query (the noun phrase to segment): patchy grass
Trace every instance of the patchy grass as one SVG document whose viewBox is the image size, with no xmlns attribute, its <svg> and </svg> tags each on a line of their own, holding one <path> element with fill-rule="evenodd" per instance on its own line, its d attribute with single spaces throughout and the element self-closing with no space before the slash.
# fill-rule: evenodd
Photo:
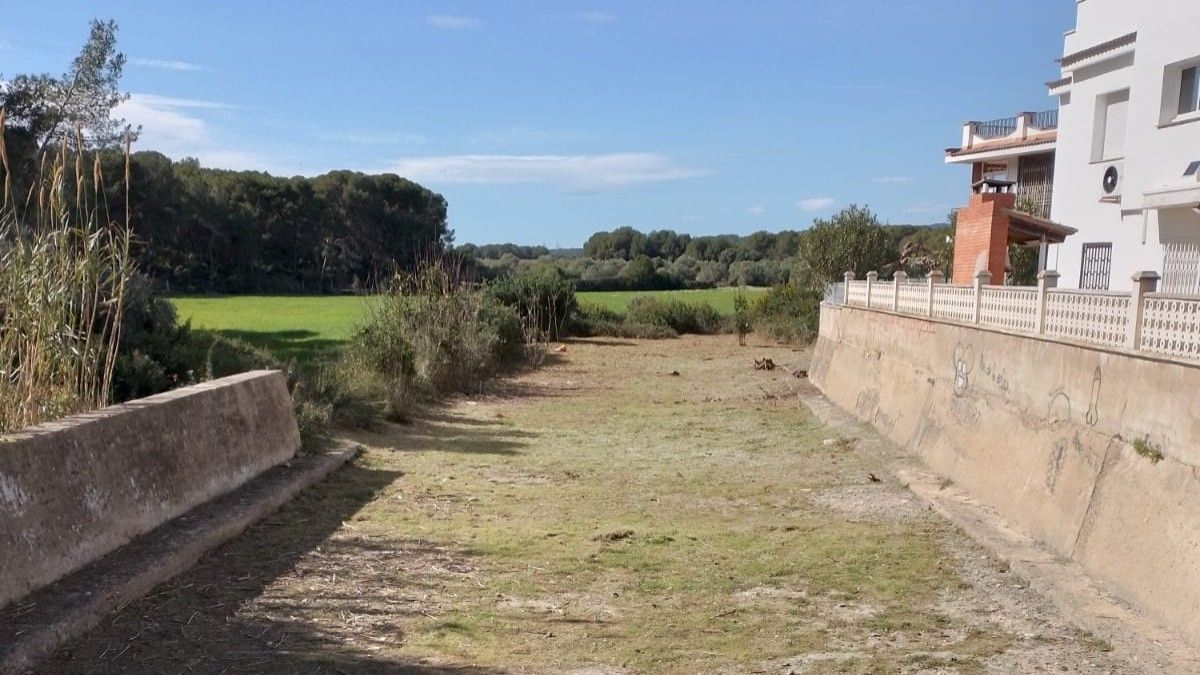
<svg viewBox="0 0 1200 675">
<path fill-rule="evenodd" d="M 355 439 L 367 449 L 360 458 L 191 570 L 128 608 L 54 658 L 45 672 L 297 672 L 465 674 L 510 672 L 669 673 L 752 672 L 916 672 L 924 668 L 972 674 L 1019 643 L 1031 650 L 1053 645 L 1059 651 L 1026 657 L 1027 663 L 1076 665 L 1097 657 L 1054 617 L 1017 617 L 991 593 L 1015 594 L 1005 574 L 988 568 L 964 582 L 962 560 L 981 567 L 986 556 L 924 508 L 868 509 L 874 498 L 907 505 L 914 498 L 892 481 L 872 482 L 868 475 L 889 475 L 880 454 L 863 443 L 822 443 L 830 434 L 797 401 L 791 368 L 806 365 L 805 355 L 778 348 L 738 348 L 734 337 L 686 337 L 670 342 L 574 341 L 543 368 L 417 419 L 413 424 L 360 433 Z M 783 367 L 771 373 L 752 370 L 752 358 L 767 356 Z"/>
</svg>

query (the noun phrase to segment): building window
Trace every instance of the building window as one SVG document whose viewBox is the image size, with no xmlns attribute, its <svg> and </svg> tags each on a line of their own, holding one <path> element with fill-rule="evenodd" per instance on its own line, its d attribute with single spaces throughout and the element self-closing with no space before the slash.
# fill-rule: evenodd
<svg viewBox="0 0 1200 675">
<path fill-rule="evenodd" d="M 1165 66 L 1164 71 L 1163 90 L 1160 120 L 1160 125 L 1169 125 L 1173 123 L 1200 119 L 1200 58 L 1193 58 Z"/>
<path fill-rule="evenodd" d="M 1093 130 L 1093 142 L 1092 161 L 1097 162 L 1118 159 L 1124 156 L 1126 131 L 1127 113 L 1130 95 L 1130 91 L 1127 89 L 1098 96 Z"/>
<path fill-rule="evenodd" d="M 1079 288 L 1085 290 L 1108 290 L 1110 281 L 1112 246 L 1111 242 L 1104 243 L 1083 243 Z"/>
<path fill-rule="evenodd" d="M 1194 65 L 1182 70 L 1177 113 L 1183 115 L 1200 111 L 1200 66 Z"/>
</svg>

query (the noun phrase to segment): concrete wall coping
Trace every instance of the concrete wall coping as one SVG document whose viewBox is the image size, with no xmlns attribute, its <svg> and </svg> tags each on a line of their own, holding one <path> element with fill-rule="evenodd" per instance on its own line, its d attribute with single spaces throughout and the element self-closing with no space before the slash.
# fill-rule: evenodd
<svg viewBox="0 0 1200 675">
<path fill-rule="evenodd" d="M 1193 370 L 1200 370 L 1200 363 L 1196 362 L 1173 358 L 1169 356 L 1140 350 L 1132 350 L 1067 339 L 1059 337 L 1014 331 L 995 326 L 956 321 L 940 317 L 921 316 L 902 312 L 896 312 L 874 307 L 870 308 L 853 305 L 845 305 L 834 302 L 822 301 L 822 306 L 832 309 L 859 311 L 887 315 L 911 320 L 977 330 L 984 332 L 1020 338 L 1038 342 L 1079 348 L 1090 351 L 1132 358 L 1147 362 L 1174 365 Z"/>
<path fill-rule="evenodd" d="M 205 392 L 236 384 L 283 371 L 274 369 L 259 369 L 245 372 L 180 388 L 138 399 L 108 406 L 92 411 L 74 414 L 60 419 L 46 422 L 21 430 L 0 435 L 0 445 L 32 438 L 94 423 L 135 410 L 199 395 Z"/>
</svg>

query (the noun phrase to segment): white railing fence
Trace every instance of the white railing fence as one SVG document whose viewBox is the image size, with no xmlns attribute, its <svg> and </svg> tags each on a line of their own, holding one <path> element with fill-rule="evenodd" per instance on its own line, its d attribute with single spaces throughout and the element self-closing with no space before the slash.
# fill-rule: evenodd
<svg viewBox="0 0 1200 675">
<path fill-rule="evenodd" d="M 840 294 L 835 300 L 841 304 L 942 319 L 1082 343 L 1139 350 L 1183 359 L 1200 360 L 1200 296 L 1156 292 L 1159 276 L 1156 272 L 1141 272 L 1135 275 L 1132 293 L 1057 289 L 1058 273 L 1051 271 L 1040 272 L 1036 287 L 993 286 L 989 272 L 978 272 L 973 286 L 947 284 L 939 271 L 918 282 L 911 281 L 900 271 L 892 281 L 880 281 L 876 272 L 870 272 L 865 280 L 855 280 L 852 273 L 846 273 L 844 283 L 836 285 Z"/>
</svg>

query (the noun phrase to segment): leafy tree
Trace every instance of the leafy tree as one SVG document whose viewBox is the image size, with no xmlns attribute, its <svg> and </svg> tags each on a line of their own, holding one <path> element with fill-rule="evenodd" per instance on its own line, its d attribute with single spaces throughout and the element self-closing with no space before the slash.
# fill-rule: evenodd
<svg viewBox="0 0 1200 675">
<path fill-rule="evenodd" d="M 841 279 L 845 271 L 852 271 L 860 279 L 869 271 L 878 271 L 896 259 L 897 253 L 890 243 L 888 234 L 880 225 L 876 216 L 866 207 L 850 205 L 827 220 L 818 220 L 799 240 L 797 260 L 792 276 L 793 282 L 806 290 L 821 291 L 828 284 Z"/>
<path fill-rule="evenodd" d="M 24 131 L 34 142 L 39 151 L 80 131 L 92 146 L 101 147 L 113 146 L 121 137 L 125 127 L 124 121 L 111 117 L 113 109 L 129 97 L 118 88 L 126 57 L 116 50 L 117 25 L 112 21 L 93 20 L 91 24 L 89 37 L 67 71 L 60 77 L 43 74 L 22 74 L 14 76 L 0 94 L 0 104 L 6 111 L 10 125 Z"/>
</svg>

